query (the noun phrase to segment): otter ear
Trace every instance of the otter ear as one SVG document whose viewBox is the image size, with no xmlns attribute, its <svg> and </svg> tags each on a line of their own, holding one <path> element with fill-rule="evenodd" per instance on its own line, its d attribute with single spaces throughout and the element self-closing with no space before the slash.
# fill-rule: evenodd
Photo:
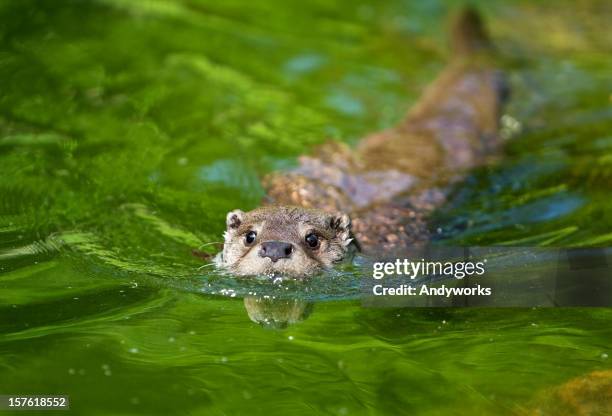
<svg viewBox="0 0 612 416">
<path fill-rule="evenodd" d="M 227 214 L 226 218 L 226 222 L 228 231 L 233 229 L 237 229 L 242 223 L 244 219 L 244 212 L 238 209 L 232 211 Z"/>
<path fill-rule="evenodd" d="M 350 242 L 351 226 L 351 221 L 348 215 L 343 213 L 338 213 L 331 217 L 330 222 L 330 227 L 335 231 L 337 236 L 340 240 Z"/>
</svg>

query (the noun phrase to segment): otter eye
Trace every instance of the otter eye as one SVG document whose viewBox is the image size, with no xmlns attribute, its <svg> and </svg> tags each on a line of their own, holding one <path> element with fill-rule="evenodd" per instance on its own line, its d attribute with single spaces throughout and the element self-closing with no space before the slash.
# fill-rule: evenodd
<svg viewBox="0 0 612 416">
<path fill-rule="evenodd" d="M 317 236 L 313 233 L 308 233 L 310 234 L 306 235 L 305 240 L 309 247 L 314 249 L 318 247 L 319 245 L 319 240 Z"/>
<path fill-rule="evenodd" d="M 255 240 L 257 233 L 254 231 L 250 231 L 246 234 L 245 239 L 246 244 L 252 244 Z"/>
</svg>

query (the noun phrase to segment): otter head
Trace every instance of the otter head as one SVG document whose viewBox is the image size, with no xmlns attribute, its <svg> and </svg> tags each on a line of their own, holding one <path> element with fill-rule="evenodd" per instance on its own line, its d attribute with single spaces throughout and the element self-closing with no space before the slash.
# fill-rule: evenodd
<svg viewBox="0 0 612 416">
<path fill-rule="evenodd" d="M 216 258 L 217 265 L 235 274 L 242 275 L 280 275 L 294 277 L 305 277 L 311 275 L 342 261 L 347 255 L 351 243 L 350 220 L 346 214 L 330 214 L 319 210 L 282 206 L 267 206 L 246 213 L 239 210 L 234 210 L 227 214 L 227 229 L 225 234 L 223 251 Z"/>
</svg>

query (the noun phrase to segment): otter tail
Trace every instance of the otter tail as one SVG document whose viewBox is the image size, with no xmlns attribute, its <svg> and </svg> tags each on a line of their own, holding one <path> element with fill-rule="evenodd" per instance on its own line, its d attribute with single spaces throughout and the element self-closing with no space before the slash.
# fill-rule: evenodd
<svg viewBox="0 0 612 416">
<path fill-rule="evenodd" d="M 449 170 L 470 168 L 476 166 L 484 160 L 484 156 L 495 153 L 501 144 L 498 138 L 499 120 L 501 109 L 509 94 L 509 89 L 503 72 L 496 68 L 493 46 L 478 12 L 473 7 L 466 7 L 454 16 L 450 30 L 450 40 L 453 58 L 449 65 L 425 91 L 422 97 L 410 111 L 403 125 L 403 129 L 411 129 L 418 132 L 426 131 L 444 148 L 447 155 L 446 163 Z"/>
<path fill-rule="evenodd" d="M 474 8 L 470 6 L 466 6 L 455 16 L 451 24 L 450 39 L 451 49 L 454 57 L 465 57 L 477 53 L 489 51 L 492 49 L 492 43 L 479 12 Z"/>
</svg>

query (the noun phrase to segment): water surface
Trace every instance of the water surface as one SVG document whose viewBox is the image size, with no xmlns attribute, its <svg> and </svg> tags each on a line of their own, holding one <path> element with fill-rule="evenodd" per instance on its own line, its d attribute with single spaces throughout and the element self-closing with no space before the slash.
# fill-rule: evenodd
<svg viewBox="0 0 612 416">
<path fill-rule="evenodd" d="M 75 414 L 487 414 L 513 414 L 538 402 L 540 393 L 571 378 L 598 369 L 611 369 L 612 309 L 362 309 L 357 296 L 360 274 L 349 267 L 317 286 L 249 282 L 222 277 L 191 254 L 194 247 L 214 254 L 228 210 L 254 208 L 264 194 L 258 179 L 268 172 L 293 166 L 298 155 L 329 139 L 350 142 L 397 122 L 446 62 L 444 22 L 454 2 L 344 1 L 299 3 L 224 1 L 21 1 L 0 4 L 0 363 L 0 393 L 68 394 Z M 501 64 L 509 73 L 514 94 L 502 120 L 507 154 L 488 167 L 470 174 L 435 218 L 438 245 L 609 246 L 612 242 L 612 108 L 610 6 L 604 1 L 544 2 L 479 2 L 498 46 Z M 308 319 L 284 329 L 265 329 L 249 320 L 241 298 L 247 293 L 266 294 L 268 289 L 306 297 L 315 303 Z"/>
</svg>

